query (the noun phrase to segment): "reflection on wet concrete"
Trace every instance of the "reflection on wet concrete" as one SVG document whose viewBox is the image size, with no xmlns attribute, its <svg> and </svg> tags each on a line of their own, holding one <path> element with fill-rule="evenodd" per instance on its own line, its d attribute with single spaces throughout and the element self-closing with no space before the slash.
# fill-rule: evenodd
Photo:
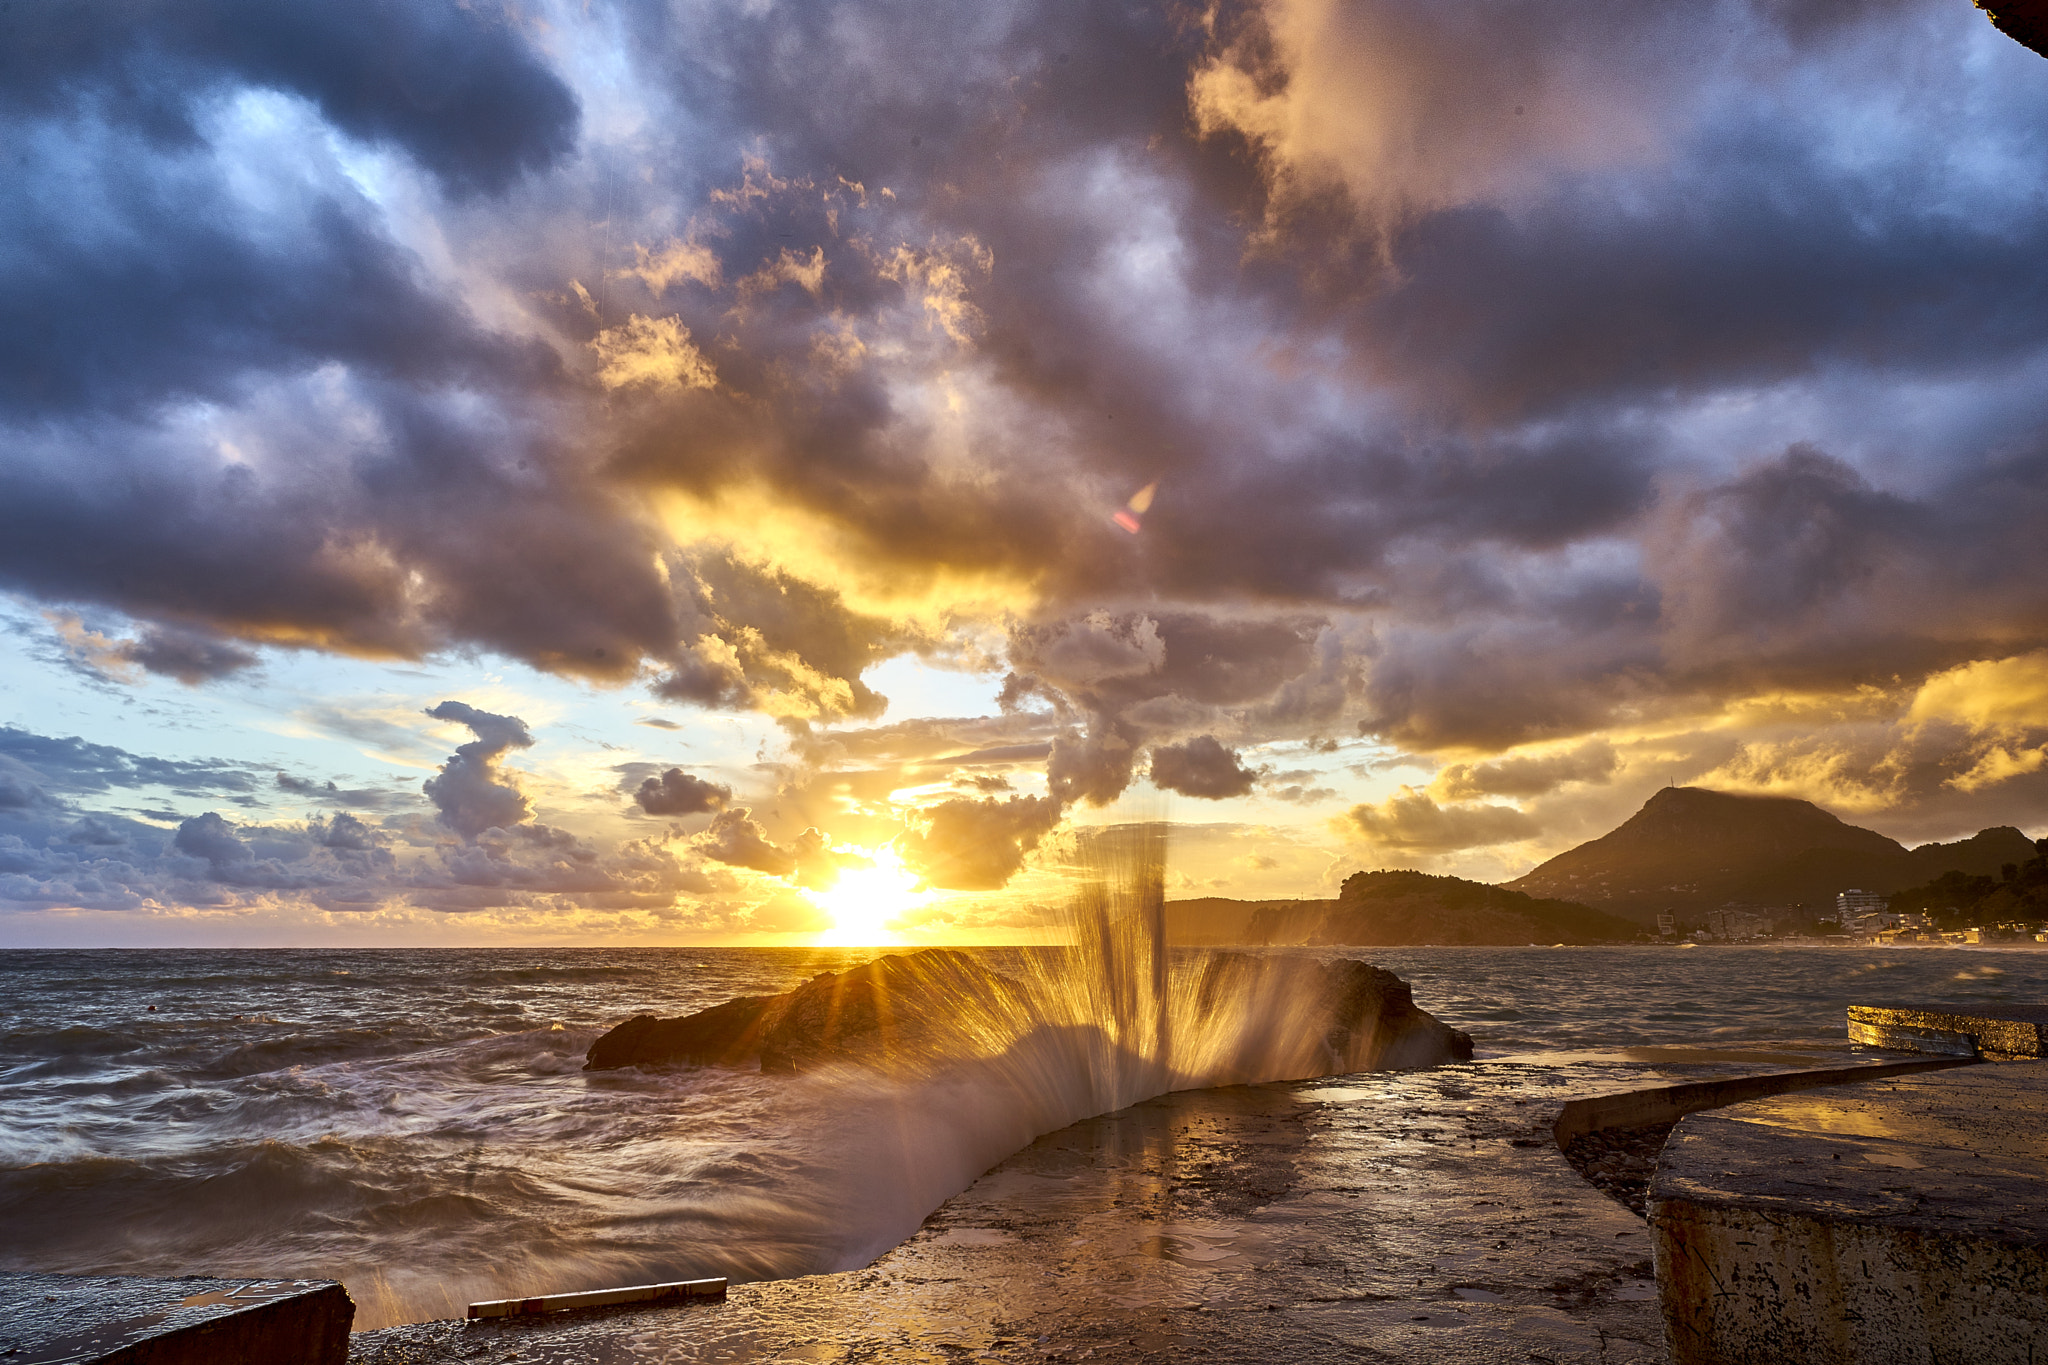
<svg viewBox="0 0 2048 1365">
<path fill-rule="evenodd" d="M 1956 1094 L 2006 1076 L 2032 1073 L 1992 1070 L 1968 1076 L 1946 1073 L 1859 1086 L 1837 1087 L 1748 1102 L 1725 1111 L 1723 1116 L 1739 1122 L 1845 1137 L 1882 1139 L 1888 1142 L 1972 1151 L 1992 1145 L 2003 1158 L 2028 1160 L 2048 1158 L 2048 1096 L 2026 1091 L 2005 1093 L 1976 1107 L 1956 1102 Z M 1916 1169 L 1920 1164 L 1908 1154 L 1890 1151 L 1865 1158 L 1873 1162 Z"/>
<path fill-rule="evenodd" d="M 1559 1154 L 1548 1131 L 1564 1098 L 1759 1068 L 1754 1053 L 1749 1065 L 1691 1060 L 1654 1066 L 1616 1058 L 1507 1061 L 1168 1095 L 1043 1137 L 938 1209 L 914 1237 L 863 1271 L 733 1287 L 724 1306 L 594 1315 L 530 1324 L 426 1324 L 359 1335 L 353 1365 L 477 1362 L 1030 1361 L 1214 1361 L 1645 1362 L 1665 1360 L 1645 1223 L 1580 1179 Z"/>
</svg>

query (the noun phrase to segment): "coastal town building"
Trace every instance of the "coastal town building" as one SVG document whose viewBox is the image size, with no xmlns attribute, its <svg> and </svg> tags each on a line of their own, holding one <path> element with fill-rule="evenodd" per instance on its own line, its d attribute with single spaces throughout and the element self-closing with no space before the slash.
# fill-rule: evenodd
<svg viewBox="0 0 2048 1365">
<path fill-rule="evenodd" d="M 1731 942 L 1760 938 L 1768 934 L 1772 926 L 1764 916 L 1752 910 L 1731 905 L 1706 912 L 1697 928 L 1698 937 Z"/>
</svg>

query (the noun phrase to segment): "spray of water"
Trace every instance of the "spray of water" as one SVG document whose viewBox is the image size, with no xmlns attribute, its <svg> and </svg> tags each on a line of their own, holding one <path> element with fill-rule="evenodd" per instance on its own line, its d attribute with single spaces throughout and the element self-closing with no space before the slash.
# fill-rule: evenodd
<svg viewBox="0 0 2048 1365">
<path fill-rule="evenodd" d="M 10 1228 L 5 1269 L 336 1276 L 358 1301 L 358 1328 L 460 1314 L 468 1301 L 702 1275 L 757 1279 L 859 1267 L 908 1236 L 934 1207 L 1037 1136 L 1173 1089 L 1350 1071 L 1386 1041 L 1331 1027 L 1329 974 L 1302 957 L 1168 954 L 1164 930 L 1165 828 L 1145 823 L 1091 833 L 1068 851 L 1074 889 L 1058 916 L 1056 947 L 908 954 L 871 973 L 873 1028 L 790 1076 L 703 1066 L 587 1073 L 580 1066 L 597 1028 L 538 1029 L 348 1056 L 359 1022 L 341 1018 L 304 1062 L 203 1083 L 140 1071 L 132 1102 L 96 1086 L 97 1107 L 123 1106 L 99 1151 L 73 1153 L 55 1137 L 19 1164 L 0 1159 L 0 1224 Z M 627 995 L 605 1008 L 610 1019 L 635 1005 Z"/>
</svg>

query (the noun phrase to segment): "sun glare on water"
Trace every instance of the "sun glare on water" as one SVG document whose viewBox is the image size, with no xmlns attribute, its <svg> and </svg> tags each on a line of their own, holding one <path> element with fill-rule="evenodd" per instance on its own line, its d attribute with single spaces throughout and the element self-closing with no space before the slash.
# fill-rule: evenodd
<svg viewBox="0 0 2048 1365">
<path fill-rule="evenodd" d="M 918 890 L 918 878 L 903 865 L 894 848 L 885 847 L 872 853 L 872 866 L 843 868 L 833 886 L 820 890 L 807 889 L 803 894 L 832 919 L 832 926 L 815 937 L 820 946 L 863 946 L 895 944 L 898 940 L 887 924 L 904 911 L 926 902 L 933 893 Z"/>
</svg>

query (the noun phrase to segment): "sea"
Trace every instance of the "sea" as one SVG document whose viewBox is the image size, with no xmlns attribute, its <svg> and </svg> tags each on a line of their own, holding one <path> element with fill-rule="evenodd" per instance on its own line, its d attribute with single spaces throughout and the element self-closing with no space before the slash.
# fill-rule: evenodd
<svg viewBox="0 0 2048 1365">
<path fill-rule="evenodd" d="M 949 1081 L 846 1070 L 791 1076 L 711 1068 L 586 1073 L 583 1054 L 602 1030 L 636 1013 L 682 1014 L 741 995 L 777 992 L 899 949 L 0 950 L 0 1270 L 340 1278 L 358 1304 L 357 1330 L 458 1315 L 474 1300 L 719 1274 L 738 1281 L 859 1267 L 909 1235 L 933 1208 L 1038 1134 L 1082 1117 L 1071 1077 L 1010 1074 Z M 1846 1051 L 1843 1010 L 1851 1003 L 1923 1003 L 1970 1009 L 2048 1000 L 2048 950 L 1734 946 L 1291 950 L 1374 961 L 1410 981 L 1418 1004 L 1474 1036 L 1480 1061 L 1668 1046 Z M 1172 950 L 1176 973 L 1199 961 L 1199 950 Z"/>
</svg>

